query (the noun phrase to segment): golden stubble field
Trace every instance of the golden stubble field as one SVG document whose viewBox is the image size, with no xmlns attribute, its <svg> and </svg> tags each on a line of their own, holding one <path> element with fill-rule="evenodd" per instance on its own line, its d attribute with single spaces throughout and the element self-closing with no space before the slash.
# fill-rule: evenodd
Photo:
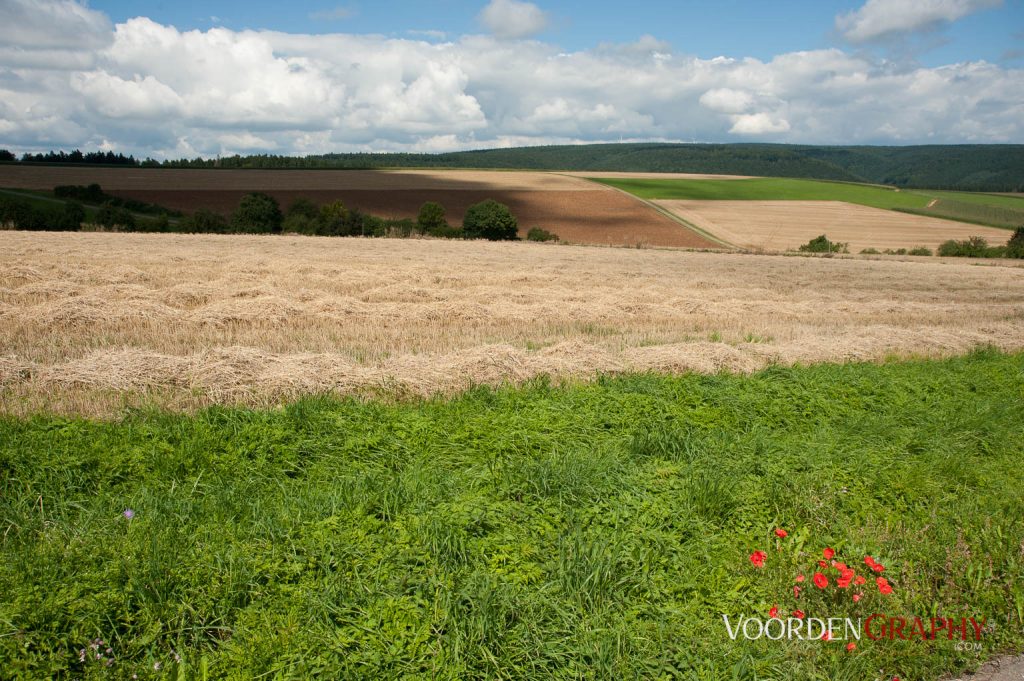
<svg viewBox="0 0 1024 681">
<path fill-rule="evenodd" d="M 305 393 L 425 395 L 549 374 L 557 379 L 592 377 L 603 371 L 753 371 L 773 363 L 867 360 L 913 355 L 942 356 L 987 344 L 1010 350 L 1024 348 L 1024 268 L 938 259 L 911 261 L 791 257 L 506 243 L 289 237 L 0 232 L 0 411 L 24 415 L 43 407 L 66 413 L 113 416 L 126 406 L 152 404 L 186 410 L 217 402 L 267 406 Z"/>
<path fill-rule="evenodd" d="M 833 241 L 848 243 L 850 252 L 857 253 L 866 247 L 881 250 L 925 246 L 933 250 L 948 239 L 965 240 L 972 236 L 983 236 L 993 245 L 1004 245 L 1013 232 L 1005 230 L 875 208 L 837 201 L 771 201 L 664 200 L 652 202 L 694 225 L 740 248 L 768 251 L 795 250 L 817 236 L 825 234 Z"/>
</svg>

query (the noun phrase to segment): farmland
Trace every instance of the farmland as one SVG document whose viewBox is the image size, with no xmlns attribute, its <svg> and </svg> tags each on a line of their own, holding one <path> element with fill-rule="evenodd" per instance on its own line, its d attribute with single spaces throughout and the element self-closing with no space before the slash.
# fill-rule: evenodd
<svg viewBox="0 0 1024 681">
<path fill-rule="evenodd" d="M 765 178 L 709 179 L 685 178 L 621 177 L 599 176 L 592 179 L 653 202 L 718 238 L 740 247 L 774 250 L 793 250 L 824 232 L 831 240 L 849 243 L 852 249 L 933 247 L 949 239 L 962 240 L 979 235 L 1000 246 L 1010 236 L 1003 230 L 1024 224 L 1024 199 L 1003 195 L 924 190 L 902 191 L 891 187 L 810 180 Z"/>
<path fill-rule="evenodd" d="M 968 225 L 921 215 L 914 215 L 836 201 L 655 201 L 655 203 L 686 221 L 734 245 L 747 249 L 771 251 L 793 250 L 824 233 L 833 241 L 847 243 L 852 254 L 871 247 L 877 250 L 924 247 L 934 250 L 943 242 L 952 239 L 960 240 L 977 235 L 985 238 L 992 244 L 1004 244 L 1009 236 L 1008 231 L 991 227 Z"/>
<path fill-rule="evenodd" d="M 133 403 L 188 408 L 218 403 L 260 406 L 322 391 L 369 395 L 453 393 L 474 385 L 526 380 L 541 374 L 570 379 L 624 371 L 752 371 L 773 364 L 959 353 L 985 343 L 1009 350 L 1024 348 L 1024 290 L 1020 267 L 977 267 L 967 262 L 832 260 L 647 250 L 420 240 L 374 240 L 289 237 L 2 232 L 0 255 L 0 379 L 3 411 L 28 414 L 40 409 L 108 416 Z"/>
<path fill-rule="evenodd" d="M 99 183 L 105 191 L 120 197 L 139 200 L 190 213 L 201 208 L 227 214 L 234 210 L 243 196 L 250 191 L 265 191 L 286 207 L 297 198 L 304 197 L 321 204 L 341 200 L 348 206 L 386 218 L 414 218 L 425 201 L 438 201 L 446 207 L 449 220 L 459 224 L 467 207 L 490 197 L 508 205 L 517 217 L 522 233 L 535 226 L 550 230 L 569 242 L 621 246 L 641 245 L 698 248 L 713 248 L 719 245 L 627 196 L 579 178 L 550 173 L 487 171 L 300 171 L 247 171 L 0 166 L 0 186 L 49 191 L 55 186 Z"/>
</svg>

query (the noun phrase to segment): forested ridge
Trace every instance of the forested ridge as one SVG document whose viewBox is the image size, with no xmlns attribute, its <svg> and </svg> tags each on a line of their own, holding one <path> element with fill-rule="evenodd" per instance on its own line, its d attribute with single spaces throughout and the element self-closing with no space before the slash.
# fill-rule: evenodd
<svg viewBox="0 0 1024 681">
<path fill-rule="evenodd" d="M 1024 145 L 842 146 L 755 144 L 698 144 L 630 143 L 523 147 L 432 154 L 410 153 L 336 153 L 306 156 L 255 155 L 156 161 L 151 159 L 139 160 L 110 152 L 25 154 L 20 159 L 10 152 L 0 151 L 0 161 L 30 163 L 97 163 L 149 167 L 316 169 L 340 168 L 363 169 L 404 167 L 555 170 L 576 171 L 685 172 L 804 178 L 885 184 L 903 187 L 1002 192 L 1024 191 Z"/>
</svg>

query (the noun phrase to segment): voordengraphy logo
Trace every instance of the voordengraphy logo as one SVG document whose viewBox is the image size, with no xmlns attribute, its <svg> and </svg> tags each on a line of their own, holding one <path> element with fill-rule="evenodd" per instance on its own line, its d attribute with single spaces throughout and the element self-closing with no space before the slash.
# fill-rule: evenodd
<svg viewBox="0 0 1024 681">
<path fill-rule="evenodd" d="M 759 581 L 768 581 L 769 592 L 780 595 L 770 607 L 765 605 L 767 615 L 721 615 L 730 640 L 807 640 L 827 642 L 846 642 L 846 651 L 853 652 L 862 640 L 879 641 L 933 641 L 980 642 L 986 625 L 985 617 L 926 617 L 892 614 L 890 600 L 897 587 L 885 576 L 886 566 L 872 555 L 865 555 L 855 564 L 848 564 L 840 559 L 835 549 L 827 547 L 809 554 L 805 549 L 808 540 L 806 531 L 792 536 L 782 527 L 773 531 L 775 546 L 774 556 L 761 549 L 754 550 L 748 557 L 749 569 L 756 573 Z"/>
</svg>

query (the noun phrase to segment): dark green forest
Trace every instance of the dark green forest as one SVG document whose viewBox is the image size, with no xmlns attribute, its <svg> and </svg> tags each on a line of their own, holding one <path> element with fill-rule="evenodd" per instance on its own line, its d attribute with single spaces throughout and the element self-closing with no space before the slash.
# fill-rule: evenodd
<svg viewBox="0 0 1024 681">
<path fill-rule="evenodd" d="M 142 160 L 107 153 L 57 152 L 22 156 L 20 161 L 10 152 L 0 151 L 0 161 L 31 163 L 111 163 L 149 167 L 300 169 L 357 169 L 397 167 L 561 170 L 574 171 L 688 172 L 819 179 L 883 184 L 901 187 L 1001 192 L 1024 191 L 1024 145 L 847 146 L 813 146 L 765 144 L 650 144 L 604 144 L 530 147 L 431 154 L 388 153 L 337 153 L 299 157 L 268 155 L 234 156 L 214 159 Z"/>
</svg>

